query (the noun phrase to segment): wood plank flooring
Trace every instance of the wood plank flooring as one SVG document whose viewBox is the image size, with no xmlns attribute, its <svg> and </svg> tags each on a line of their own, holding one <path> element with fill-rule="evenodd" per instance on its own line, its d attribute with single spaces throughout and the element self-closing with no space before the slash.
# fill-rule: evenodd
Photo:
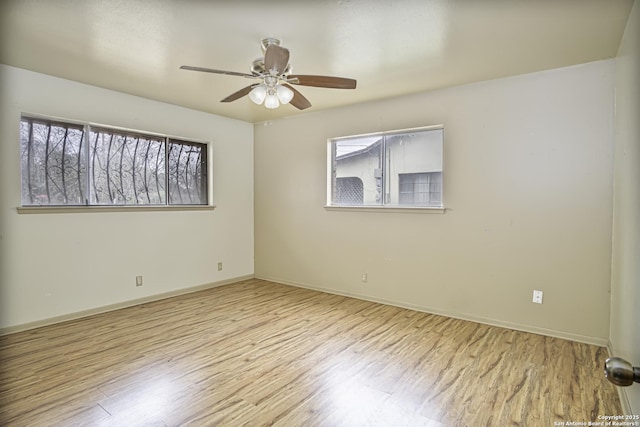
<svg viewBox="0 0 640 427">
<path fill-rule="evenodd" d="M 494 327 L 283 285 L 255 279 L 46 327 L 0 337 L 0 425 L 7 426 L 491 426 L 553 426 L 555 422 L 598 420 L 598 415 L 622 414 L 615 387 L 605 380 L 601 370 L 607 354 L 604 348 Z"/>
</svg>

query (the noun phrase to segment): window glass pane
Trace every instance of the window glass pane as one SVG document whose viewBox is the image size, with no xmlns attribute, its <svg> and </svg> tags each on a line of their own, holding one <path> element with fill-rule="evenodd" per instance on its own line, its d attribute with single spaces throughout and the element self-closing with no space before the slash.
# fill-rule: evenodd
<svg viewBox="0 0 640 427">
<path fill-rule="evenodd" d="M 85 192 L 86 184 L 84 126 L 30 118 L 22 118 L 20 130 L 22 185 L 22 204 L 26 206 L 33 205 L 84 205 L 86 196 Z"/>
<path fill-rule="evenodd" d="M 337 204 L 350 205 L 362 205 L 364 202 L 364 197 L 363 184 L 362 179 L 355 177 L 336 178 L 336 197 L 335 199 Z"/>
<path fill-rule="evenodd" d="M 399 203 L 403 205 L 430 206 L 441 206 L 441 172 L 428 172 L 430 173 L 399 174 L 399 184 L 400 188 Z"/>
<path fill-rule="evenodd" d="M 341 139 L 334 142 L 335 148 L 334 164 L 333 197 L 332 204 L 339 205 L 378 205 L 382 203 L 383 184 L 382 179 L 382 137 L 362 137 Z M 346 185 L 350 185 L 349 190 Z"/>
<path fill-rule="evenodd" d="M 334 138 L 330 143 L 331 153 L 330 175 L 331 191 L 331 205 L 366 205 L 442 207 L 443 129 L 432 127 L 405 131 L 385 132 L 380 134 L 357 137 Z"/>
<path fill-rule="evenodd" d="M 208 165 L 206 144 L 180 140 L 134 131 L 69 123 L 53 120 L 22 116 L 20 124 L 20 141 L 22 206 L 53 205 L 100 205 L 104 206 L 143 205 L 208 205 Z"/>
<path fill-rule="evenodd" d="M 385 137 L 385 162 L 387 171 L 386 176 L 386 202 L 391 205 L 441 206 L 441 198 L 432 197 L 432 194 L 441 192 L 442 153 L 443 145 L 443 129 L 427 129 L 387 135 Z"/>
<path fill-rule="evenodd" d="M 429 203 L 430 206 L 442 206 L 442 172 L 432 172 L 430 175 L 430 183 L 429 190 L 430 194 Z"/>
<path fill-rule="evenodd" d="M 187 142 L 183 141 L 171 140 L 169 143 L 169 153 L 168 157 L 169 173 L 169 204 L 179 205 L 188 204 L 207 204 L 207 181 L 206 176 L 207 152 L 205 144 Z"/>
<path fill-rule="evenodd" d="M 128 205 L 151 204 L 165 204 L 165 145 L 164 138 L 155 138 L 150 136 L 116 131 L 111 129 L 92 128 L 90 135 L 91 148 L 89 161 L 91 166 L 90 182 L 92 191 L 92 204 L 101 205 Z"/>
</svg>

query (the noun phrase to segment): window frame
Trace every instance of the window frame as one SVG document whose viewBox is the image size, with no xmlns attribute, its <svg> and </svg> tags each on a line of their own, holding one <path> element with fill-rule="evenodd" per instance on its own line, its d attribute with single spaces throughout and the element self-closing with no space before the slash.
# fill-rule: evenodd
<svg viewBox="0 0 640 427">
<path fill-rule="evenodd" d="M 169 185 L 169 178 L 167 173 L 165 179 L 165 192 L 164 203 L 148 204 L 96 204 L 89 200 L 84 204 L 28 204 L 24 205 L 22 198 L 23 173 L 22 166 L 22 148 L 20 148 L 20 164 L 19 168 L 20 180 L 20 203 L 16 210 L 21 214 L 46 213 L 74 213 L 97 212 L 135 212 L 212 210 L 216 208 L 213 202 L 213 187 L 212 142 L 160 133 L 122 127 L 87 121 L 82 121 L 26 112 L 21 112 L 18 127 L 22 126 L 23 120 L 43 121 L 64 126 L 83 127 L 83 141 L 85 153 L 83 157 L 88 161 L 90 149 L 90 136 L 94 129 L 100 131 L 106 130 L 121 134 L 136 135 L 163 140 L 165 151 L 165 160 L 167 159 L 169 147 L 172 143 L 202 145 L 206 156 L 206 176 L 204 180 L 207 188 L 204 192 L 207 202 L 203 204 L 170 204 Z M 83 193 L 91 187 L 89 173 L 85 171 L 87 175 L 85 179 L 86 182 L 82 189 Z M 86 199 L 90 198 L 87 192 Z"/>
<path fill-rule="evenodd" d="M 433 125 L 387 131 L 327 138 L 326 202 L 324 208 L 328 211 L 386 212 L 409 213 L 445 213 L 446 209 L 444 194 L 445 168 L 444 155 L 445 147 L 445 128 L 443 124 Z M 336 141 L 349 139 L 362 138 L 384 137 L 420 131 L 429 131 L 432 130 L 442 130 L 442 166 L 440 171 L 442 180 L 441 187 L 441 206 L 427 206 L 405 205 L 396 203 L 392 204 L 388 204 L 384 201 L 378 205 L 369 204 L 357 205 L 344 205 L 332 204 L 333 198 L 333 182 L 335 169 L 333 164 L 336 154 Z M 386 149 L 383 143 L 383 157 L 382 164 L 384 169 L 386 165 L 384 158 L 386 155 Z"/>
</svg>

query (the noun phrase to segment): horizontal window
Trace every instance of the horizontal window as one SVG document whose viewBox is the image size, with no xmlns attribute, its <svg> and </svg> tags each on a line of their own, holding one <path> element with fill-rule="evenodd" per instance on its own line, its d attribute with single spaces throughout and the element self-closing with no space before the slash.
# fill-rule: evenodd
<svg viewBox="0 0 640 427">
<path fill-rule="evenodd" d="M 148 205 L 208 205 L 208 164 L 206 144 L 104 127 L 98 127 L 23 116 L 20 130 L 22 188 L 22 206 L 129 206 Z"/>
<path fill-rule="evenodd" d="M 419 207 L 442 208 L 443 176 L 443 127 L 427 127 L 416 129 L 348 137 L 332 138 L 328 144 L 329 160 L 328 171 L 328 206 L 369 207 Z"/>
</svg>

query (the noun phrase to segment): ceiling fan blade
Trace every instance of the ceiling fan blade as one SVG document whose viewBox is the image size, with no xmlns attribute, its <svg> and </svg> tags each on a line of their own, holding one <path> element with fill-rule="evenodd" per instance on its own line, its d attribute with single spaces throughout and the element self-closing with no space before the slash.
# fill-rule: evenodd
<svg viewBox="0 0 640 427">
<path fill-rule="evenodd" d="M 229 71 L 213 69 L 208 68 L 191 66 L 183 65 L 179 69 L 211 73 L 218 74 L 237 76 L 252 78 L 260 78 L 258 76 L 251 74 Z"/>
<path fill-rule="evenodd" d="M 294 94 L 293 98 L 291 99 L 290 104 L 300 110 L 303 110 L 307 108 L 311 107 L 311 103 L 298 91 L 293 87 L 287 84 L 282 84 L 291 90 Z"/>
<path fill-rule="evenodd" d="M 286 77 L 289 83 L 307 86 L 342 89 L 356 89 L 356 80 L 347 78 L 326 76 L 310 75 L 290 75 Z"/>
<path fill-rule="evenodd" d="M 285 70 L 288 64 L 290 54 L 288 49 L 279 46 L 275 44 L 270 44 L 266 49 L 264 58 L 265 68 L 268 72 L 275 71 L 275 75 L 281 75 Z"/>
<path fill-rule="evenodd" d="M 257 84 L 253 84 L 237 91 L 232 94 L 221 100 L 221 102 L 231 102 L 236 100 L 250 93 L 253 88 L 259 85 Z"/>
</svg>

